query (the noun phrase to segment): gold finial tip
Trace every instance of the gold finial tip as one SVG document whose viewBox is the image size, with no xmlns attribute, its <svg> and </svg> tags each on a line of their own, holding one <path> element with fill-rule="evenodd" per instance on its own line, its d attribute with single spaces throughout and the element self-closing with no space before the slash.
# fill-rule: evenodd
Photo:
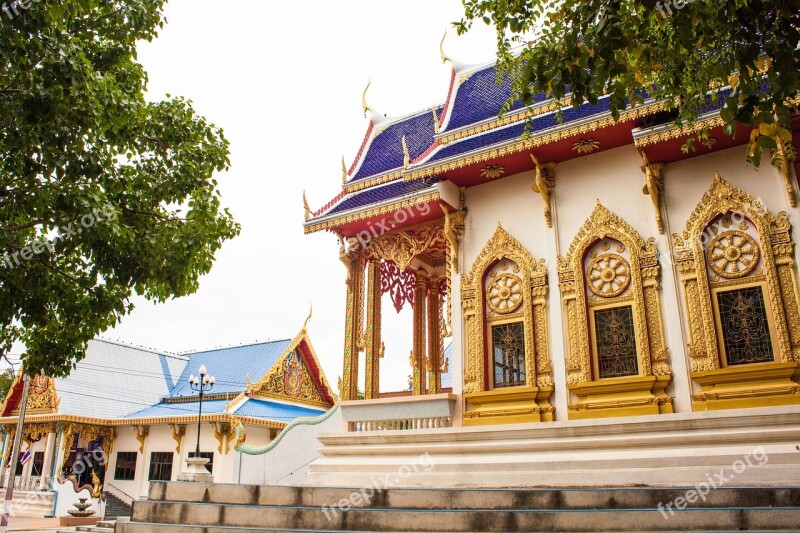
<svg viewBox="0 0 800 533">
<path fill-rule="evenodd" d="M 445 30 L 442 38 L 440 42 L 440 55 L 443 64 L 447 62 L 450 58 L 448 57 L 444 51 L 443 45 L 445 40 L 447 36 L 447 30 Z"/>
<path fill-rule="evenodd" d="M 366 113 L 369 111 L 372 111 L 372 109 L 368 104 L 366 99 L 366 95 L 369 88 L 371 84 L 371 79 L 369 79 L 367 84 L 362 94 L 362 104 L 363 112 Z"/>
<path fill-rule="evenodd" d="M 302 333 L 306 333 L 308 324 L 312 317 L 313 311 L 313 306 L 311 302 L 309 302 L 310 310 L 309 308 L 309 313 L 305 321 L 302 329 Z"/>
</svg>

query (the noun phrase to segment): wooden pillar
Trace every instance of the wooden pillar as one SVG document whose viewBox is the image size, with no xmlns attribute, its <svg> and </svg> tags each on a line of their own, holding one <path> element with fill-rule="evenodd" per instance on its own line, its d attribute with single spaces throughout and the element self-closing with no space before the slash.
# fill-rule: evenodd
<svg viewBox="0 0 800 533">
<path fill-rule="evenodd" d="M 442 315 L 442 300 L 439 293 L 439 279 L 433 278 L 430 280 L 427 303 L 428 345 L 428 394 L 438 394 L 441 389 L 441 368 L 443 352 L 442 325 L 440 318 Z"/>
<path fill-rule="evenodd" d="M 428 285 L 428 281 L 425 270 L 419 269 L 416 275 L 415 297 L 413 309 L 413 347 L 411 356 L 412 374 L 412 395 L 422 395 L 426 393 L 426 315 Z"/>
<path fill-rule="evenodd" d="M 363 315 L 363 293 L 364 277 L 362 253 L 359 249 L 348 254 L 350 265 L 348 269 L 344 350 L 344 356 L 342 382 L 340 393 L 342 400 L 355 400 L 358 396 L 358 374 L 359 344 L 362 331 Z"/>
<path fill-rule="evenodd" d="M 379 365 L 382 354 L 381 323 L 381 260 L 373 258 L 368 260 L 366 269 L 367 273 L 366 300 L 365 361 L 365 378 L 364 399 L 370 399 L 379 398 Z"/>
</svg>

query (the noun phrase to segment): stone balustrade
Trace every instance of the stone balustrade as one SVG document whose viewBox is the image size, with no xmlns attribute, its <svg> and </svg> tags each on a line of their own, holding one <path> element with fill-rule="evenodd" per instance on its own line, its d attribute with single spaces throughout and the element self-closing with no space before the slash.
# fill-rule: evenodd
<svg viewBox="0 0 800 533">
<path fill-rule="evenodd" d="M 442 394 L 388 398 L 373 400 L 359 400 L 342 402 L 341 406 L 343 419 L 349 432 L 394 431 L 445 428 L 452 427 L 453 418 L 455 411 L 456 395 L 449 393 Z"/>
</svg>

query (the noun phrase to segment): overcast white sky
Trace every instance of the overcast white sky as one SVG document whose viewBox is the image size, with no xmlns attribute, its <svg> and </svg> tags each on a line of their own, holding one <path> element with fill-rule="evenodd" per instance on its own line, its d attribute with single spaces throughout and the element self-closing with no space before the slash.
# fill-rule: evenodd
<svg viewBox="0 0 800 533">
<path fill-rule="evenodd" d="M 405 0 L 401 2 L 354 0 L 314 0 L 303 2 L 269 2 L 265 0 L 170 0 L 165 11 L 168 22 L 156 41 L 140 45 L 140 59 L 149 74 L 149 97 L 157 100 L 167 93 L 192 98 L 197 111 L 222 128 L 231 144 L 231 171 L 218 175 L 224 203 L 242 225 L 241 236 L 223 246 L 211 273 L 203 278 L 197 294 L 159 305 L 137 300 L 137 309 L 103 337 L 175 352 L 204 349 L 294 336 L 301 328 L 311 300 L 315 312 L 308 331 L 330 382 L 334 388 L 342 367 L 345 273 L 338 259 L 338 242 L 330 232 L 303 236 L 302 190 L 306 190 L 312 209 L 316 209 L 340 191 L 340 160 L 343 153 L 350 164 L 365 132 L 366 121 L 360 108 L 361 93 L 369 78 L 372 82 L 367 101 L 377 110 L 390 116 L 406 114 L 445 100 L 451 66 L 442 65 L 437 47 L 446 28 L 449 35 L 444 47 L 450 56 L 467 63 L 486 62 L 494 57 L 494 31 L 481 24 L 464 37 L 457 37 L 450 23 L 462 17 L 461 0 Z M 387 299 L 383 303 L 387 350 L 381 374 L 382 391 L 405 389 L 410 345 L 410 308 L 398 319 Z"/>
</svg>

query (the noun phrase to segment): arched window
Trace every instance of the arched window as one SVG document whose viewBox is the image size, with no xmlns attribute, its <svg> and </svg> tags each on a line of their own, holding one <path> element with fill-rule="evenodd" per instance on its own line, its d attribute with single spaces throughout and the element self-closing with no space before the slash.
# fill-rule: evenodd
<svg viewBox="0 0 800 533">
<path fill-rule="evenodd" d="M 498 224 L 497 230 L 476 259 L 470 272 L 462 276 L 461 292 L 467 341 L 465 373 L 465 425 L 537 421 L 553 420 L 553 408 L 548 402 L 553 390 L 547 328 L 546 296 L 547 288 L 544 260 L 536 261 L 521 244 Z"/>
<path fill-rule="evenodd" d="M 761 202 L 728 183 L 717 174 L 710 190 L 704 195 L 687 222 L 683 234 L 673 236 L 677 265 L 682 278 L 690 335 L 689 351 L 691 376 L 702 388 L 693 398 L 694 409 L 701 410 L 798 403 L 800 344 L 800 323 L 797 285 L 789 223 L 786 212 L 773 216 Z"/>
<path fill-rule="evenodd" d="M 593 212 L 571 243 L 567 256 L 559 258 L 559 281 L 567 324 L 569 350 L 567 360 L 568 386 L 575 398 L 569 404 L 569 418 L 583 418 L 668 413 L 672 412 L 672 400 L 665 392 L 671 376 L 661 317 L 658 280 L 660 271 L 654 238 L 645 242 L 633 228 L 598 202 Z"/>
</svg>

